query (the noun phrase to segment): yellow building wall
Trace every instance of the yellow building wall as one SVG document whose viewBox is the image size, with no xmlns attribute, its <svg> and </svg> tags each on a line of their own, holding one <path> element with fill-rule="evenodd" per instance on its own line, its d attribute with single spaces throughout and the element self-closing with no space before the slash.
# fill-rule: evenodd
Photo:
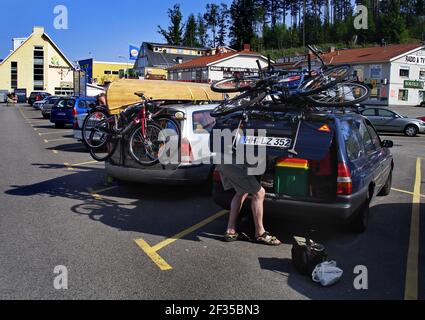
<svg viewBox="0 0 425 320">
<path fill-rule="evenodd" d="M 118 71 L 126 69 L 132 69 L 134 65 L 134 64 L 105 63 L 101 63 L 94 61 L 93 64 L 93 81 L 97 80 L 96 81 L 96 83 L 102 85 L 106 82 L 112 82 L 118 79 L 119 79 L 119 75 L 109 75 L 105 74 L 105 71 Z"/>
<path fill-rule="evenodd" d="M 34 77 L 33 73 L 34 65 L 33 61 L 34 55 L 34 46 L 43 46 L 44 50 L 44 91 L 55 94 L 55 87 L 59 87 L 63 84 L 73 84 L 73 73 L 71 67 L 45 36 L 43 28 L 34 28 L 34 32 L 24 44 L 16 50 L 4 61 L 0 65 L 0 90 L 12 90 L 11 85 L 11 62 L 18 62 L 18 89 L 26 89 L 28 96 L 34 89 Z M 62 69 L 58 67 L 63 67 Z"/>
</svg>

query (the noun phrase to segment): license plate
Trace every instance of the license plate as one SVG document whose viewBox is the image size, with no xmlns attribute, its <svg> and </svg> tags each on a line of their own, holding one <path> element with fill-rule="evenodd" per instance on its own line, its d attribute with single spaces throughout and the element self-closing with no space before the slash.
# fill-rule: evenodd
<svg viewBox="0 0 425 320">
<path fill-rule="evenodd" d="M 242 138 L 243 143 L 244 145 L 261 146 L 272 147 L 284 149 L 288 149 L 291 147 L 292 139 L 288 138 L 266 137 L 261 137 L 247 136 Z"/>
<path fill-rule="evenodd" d="M 61 116 L 65 116 L 67 114 L 63 113 L 59 113 L 56 115 Z"/>
</svg>

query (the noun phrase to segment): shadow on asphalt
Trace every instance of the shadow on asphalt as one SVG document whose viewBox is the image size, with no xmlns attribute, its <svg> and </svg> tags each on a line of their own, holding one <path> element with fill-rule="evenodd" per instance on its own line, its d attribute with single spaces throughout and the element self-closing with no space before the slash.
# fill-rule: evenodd
<svg viewBox="0 0 425 320">
<path fill-rule="evenodd" d="M 59 146 L 49 147 L 45 149 L 47 150 L 54 150 L 64 152 L 83 153 L 88 153 L 87 149 L 82 143 L 78 142 L 77 143 L 73 143 L 58 145 Z"/>
</svg>

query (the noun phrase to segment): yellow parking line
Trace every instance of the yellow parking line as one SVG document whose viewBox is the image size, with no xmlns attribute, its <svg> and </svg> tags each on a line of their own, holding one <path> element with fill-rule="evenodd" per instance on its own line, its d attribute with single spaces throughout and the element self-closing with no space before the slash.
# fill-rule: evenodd
<svg viewBox="0 0 425 320">
<path fill-rule="evenodd" d="M 98 164 L 101 162 L 95 161 L 90 161 L 86 162 L 74 164 L 72 164 L 69 166 L 75 167 L 79 166 L 83 166 L 91 164 Z"/>
<path fill-rule="evenodd" d="M 94 191 L 92 192 L 97 193 L 99 193 L 97 194 L 112 190 L 118 188 L 118 186 L 112 186 L 110 187 L 109 187 L 102 189 Z"/>
<path fill-rule="evenodd" d="M 135 240 L 136 243 L 148 256 L 162 271 L 168 271 L 174 269 L 153 249 L 145 240 L 141 239 L 137 239 L 139 240 Z"/>
<path fill-rule="evenodd" d="M 229 213 L 227 212 L 229 211 L 223 210 L 195 225 L 181 232 L 158 244 L 151 248 L 157 251 L 158 251 L 165 247 L 186 236 L 201 228 L 215 220 Z"/>
<path fill-rule="evenodd" d="M 392 189 L 392 190 L 398 192 L 407 194 L 412 195 L 414 195 L 414 192 L 412 192 L 404 190 L 393 188 Z M 420 193 L 420 197 L 425 198 L 425 195 L 421 194 Z"/>
<path fill-rule="evenodd" d="M 94 189 L 89 188 L 87 189 L 90 194 L 93 198 L 97 200 L 102 201 L 103 199 L 99 194 L 94 191 L 92 190 Z"/>
<path fill-rule="evenodd" d="M 173 269 L 157 252 L 167 246 L 188 235 L 210 223 L 215 220 L 229 213 L 225 210 L 224 210 L 217 213 L 195 225 L 167 239 L 154 246 L 150 246 L 144 239 L 139 239 L 135 240 L 136 243 L 148 256 L 162 271 L 171 270 Z"/>
<path fill-rule="evenodd" d="M 56 150 L 53 150 L 51 151 L 55 154 L 56 154 L 60 153 Z"/>
<path fill-rule="evenodd" d="M 73 171 L 74 170 L 72 166 L 68 163 L 64 163 L 64 164 L 67 168 L 69 171 Z"/>
<path fill-rule="evenodd" d="M 418 300 L 418 280 L 419 246 L 420 220 L 420 214 L 421 182 L 421 160 L 422 159 L 418 158 L 416 164 L 416 175 L 413 196 L 413 201 L 410 231 L 409 246 L 408 253 L 406 274 L 405 293 L 405 300 Z"/>
</svg>

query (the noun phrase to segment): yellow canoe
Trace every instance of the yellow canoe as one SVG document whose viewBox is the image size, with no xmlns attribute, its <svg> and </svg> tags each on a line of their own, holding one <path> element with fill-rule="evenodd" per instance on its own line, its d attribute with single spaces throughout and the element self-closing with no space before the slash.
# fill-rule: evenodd
<svg viewBox="0 0 425 320">
<path fill-rule="evenodd" d="M 123 106 L 133 104 L 141 101 L 141 98 L 134 93 L 140 93 L 140 92 L 150 99 L 161 101 L 179 101 L 199 103 L 200 102 L 213 102 L 222 101 L 224 98 L 224 94 L 213 92 L 208 84 L 190 83 L 173 81 L 153 80 L 143 80 L 121 79 L 111 83 L 106 93 L 109 110 L 113 115 L 123 110 Z"/>
</svg>

